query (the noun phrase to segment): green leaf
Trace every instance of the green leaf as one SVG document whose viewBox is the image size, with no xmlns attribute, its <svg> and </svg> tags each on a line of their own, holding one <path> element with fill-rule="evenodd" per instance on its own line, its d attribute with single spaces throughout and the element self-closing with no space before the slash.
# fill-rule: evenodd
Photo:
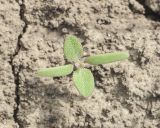
<svg viewBox="0 0 160 128">
<path fill-rule="evenodd" d="M 81 68 L 83 69 L 80 69 L 76 70 L 73 74 L 73 80 L 77 89 L 78 89 L 79 93 L 85 97 L 87 97 L 91 95 L 94 89 L 94 84 L 95 86 L 94 82 L 94 78 L 93 75 L 89 69 Z"/>
<path fill-rule="evenodd" d="M 97 55 L 90 56 L 87 58 L 86 58 L 85 62 L 89 63 L 90 64 L 96 65 L 100 64 L 104 64 L 113 62 L 123 60 L 128 58 L 129 57 L 129 53 L 126 51 L 122 51 L 124 52 L 119 52 L 109 53 Z"/>
<path fill-rule="evenodd" d="M 83 49 L 81 44 L 78 39 L 74 36 L 71 35 L 67 37 L 64 44 L 64 51 L 65 57 L 66 57 L 68 61 L 76 61 L 81 57 L 83 53 Z"/>
<path fill-rule="evenodd" d="M 40 69 L 37 73 L 39 76 L 46 77 L 54 77 L 65 76 L 71 73 L 72 73 L 73 69 L 73 65 L 69 64 L 70 65 L 61 66 L 57 67 L 49 68 Z"/>
</svg>

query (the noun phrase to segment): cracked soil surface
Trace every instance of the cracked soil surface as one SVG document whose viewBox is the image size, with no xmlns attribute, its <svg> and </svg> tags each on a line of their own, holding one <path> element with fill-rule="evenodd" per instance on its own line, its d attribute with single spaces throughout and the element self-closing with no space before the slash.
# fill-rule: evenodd
<svg viewBox="0 0 160 128">
<path fill-rule="evenodd" d="M 0 0 L 0 92 L 0 128 L 160 128 L 160 0 L 77 0 L 66 0 L 62 1 L 58 0 Z M 94 67 L 93 65 L 89 67 L 92 71 L 95 77 L 96 87 L 92 96 L 85 99 L 79 95 L 74 85 L 70 76 L 59 78 L 39 78 L 34 74 L 38 68 L 58 66 L 66 63 L 63 53 L 63 43 L 67 34 L 74 34 L 80 39 L 85 49 L 86 54 L 96 54 L 117 51 L 128 50 L 130 54 L 129 60 Z"/>
</svg>

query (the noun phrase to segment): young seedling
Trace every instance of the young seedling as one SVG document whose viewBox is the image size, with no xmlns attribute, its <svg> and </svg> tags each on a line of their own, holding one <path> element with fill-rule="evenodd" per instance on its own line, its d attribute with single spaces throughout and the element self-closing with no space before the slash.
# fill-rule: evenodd
<svg viewBox="0 0 160 128">
<path fill-rule="evenodd" d="M 74 66 L 71 64 L 66 65 L 57 67 L 41 69 L 37 72 L 38 75 L 44 77 L 58 77 L 67 75 L 72 73 L 73 72 L 73 81 L 74 81 L 75 85 L 79 92 L 82 96 L 87 97 L 91 95 L 94 89 L 95 84 L 93 75 L 90 70 L 85 68 L 84 65 L 84 63 L 86 63 L 94 65 L 104 64 L 122 60 L 126 59 L 129 57 L 129 53 L 127 51 L 121 52 L 107 53 L 105 54 L 93 55 L 85 58 L 84 62 L 83 63 L 81 59 L 83 55 L 83 49 L 81 44 L 78 39 L 74 36 L 71 35 L 67 37 L 64 44 L 64 54 L 66 58 L 69 62 L 74 62 L 77 64 L 78 62 L 78 66 L 76 71 L 73 71 Z"/>
</svg>

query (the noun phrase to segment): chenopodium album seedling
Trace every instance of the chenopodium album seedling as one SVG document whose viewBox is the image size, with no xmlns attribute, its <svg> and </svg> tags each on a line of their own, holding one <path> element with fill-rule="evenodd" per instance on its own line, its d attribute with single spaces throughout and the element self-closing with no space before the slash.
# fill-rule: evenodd
<svg viewBox="0 0 160 128">
<path fill-rule="evenodd" d="M 92 64 L 92 65 L 106 64 L 106 63 L 111 63 L 111 62 L 120 61 L 121 60 L 127 59 L 129 57 L 129 53 L 127 51 L 122 51 L 122 52 L 106 53 L 106 54 L 93 55 L 85 58 L 84 62 L 81 61 L 81 59 L 83 55 L 83 49 L 81 44 L 79 41 L 75 36 L 72 36 L 72 35 L 69 36 L 66 39 L 64 44 L 64 53 L 66 58 L 69 62 L 72 62 L 72 63 L 74 62 L 79 64 L 79 67 L 77 67 L 77 70 L 73 72 L 74 66 L 72 64 L 64 65 L 64 66 L 53 67 L 53 68 L 45 68 L 45 69 L 40 69 L 37 73 L 39 76 L 42 76 L 42 77 L 60 77 L 60 76 L 65 76 L 72 73 L 73 72 L 73 81 L 74 81 L 75 85 L 79 92 L 82 96 L 87 97 L 91 95 L 93 91 L 95 86 L 94 79 L 93 75 L 90 70 L 84 67 L 84 63 Z"/>
</svg>

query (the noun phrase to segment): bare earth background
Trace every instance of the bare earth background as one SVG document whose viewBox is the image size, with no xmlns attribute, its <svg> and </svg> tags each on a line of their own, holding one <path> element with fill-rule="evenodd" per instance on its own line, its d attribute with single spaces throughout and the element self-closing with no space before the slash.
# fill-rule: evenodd
<svg viewBox="0 0 160 128">
<path fill-rule="evenodd" d="M 160 0 L 0 0 L 0 128 L 160 128 Z M 85 49 L 86 54 L 93 54 L 125 50 L 130 51 L 130 59 L 122 62 L 118 62 L 111 64 L 94 67 L 90 67 L 94 74 L 96 83 L 96 87 L 92 96 L 86 99 L 82 98 L 78 93 L 70 77 L 56 78 L 57 79 L 47 78 L 39 78 L 34 75 L 37 68 L 50 67 L 66 64 L 63 54 L 63 45 L 66 34 L 74 34 L 80 39 Z"/>
</svg>

